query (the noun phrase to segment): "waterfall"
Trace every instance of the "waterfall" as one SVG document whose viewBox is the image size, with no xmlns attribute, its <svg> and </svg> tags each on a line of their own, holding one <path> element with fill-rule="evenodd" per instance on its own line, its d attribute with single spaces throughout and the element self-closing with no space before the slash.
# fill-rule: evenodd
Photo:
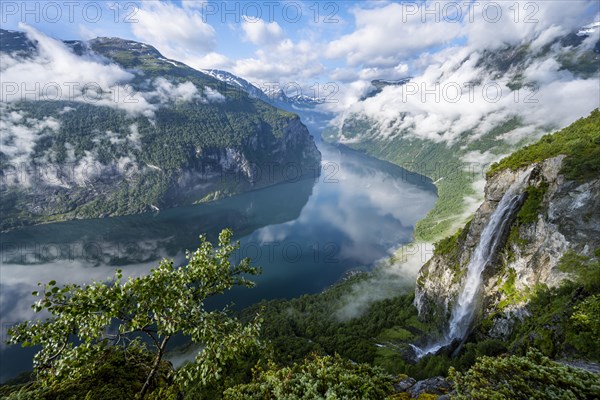
<svg viewBox="0 0 600 400">
<path fill-rule="evenodd" d="M 429 353 L 433 353 L 457 340 L 463 339 L 469 332 L 476 308 L 476 301 L 482 282 L 482 273 L 496 252 L 506 228 L 511 218 L 520 207 L 524 196 L 523 189 L 531 173 L 531 167 L 511 185 L 502 198 L 494 212 L 490 216 L 488 221 L 481 234 L 479 242 L 472 255 L 467 267 L 466 277 L 453 309 L 445 337 L 440 341 L 423 349 L 412 345 L 418 359 Z"/>
</svg>

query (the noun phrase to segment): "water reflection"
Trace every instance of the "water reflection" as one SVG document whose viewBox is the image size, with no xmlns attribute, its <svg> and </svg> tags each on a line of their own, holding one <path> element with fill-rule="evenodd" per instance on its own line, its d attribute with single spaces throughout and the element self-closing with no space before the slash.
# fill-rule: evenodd
<svg viewBox="0 0 600 400">
<path fill-rule="evenodd" d="M 210 240 L 215 240 L 220 230 L 226 227 L 233 229 L 237 237 L 242 237 L 261 227 L 296 219 L 311 195 L 314 183 L 310 178 L 301 181 L 267 188 L 203 205 L 166 210 L 156 214 L 146 214 L 112 218 L 66 222 L 28 227 L 20 230 L 1 234 L 3 264 L 33 265 L 49 264 L 60 265 L 71 263 L 92 266 L 124 266 L 152 261 L 165 257 L 176 257 L 182 250 L 195 248 L 200 234 L 206 233 Z"/>
<path fill-rule="evenodd" d="M 184 250 L 196 248 L 200 234 L 205 232 L 213 242 L 221 228 L 230 227 L 241 242 L 240 257 L 251 257 L 255 264 L 263 267 L 263 274 L 257 278 L 257 288 L 236 290 L 211 303 L 216 306 L 232 302 L 241 307 L 263 299 L 296 296 L 320 291 L 335 282 L 348 270 L 371 265 L 375 261 L 389 254 L 393 247 L 411 240 L 414 224 L 431 209 L 436 198 L 435 189 L 429 180 L 387 163 L 372 159 L 354 151 L 320 143 L 319 147 L 324 156 L 322 174 L 316 181 L 312 179 L 270 187 L 213 203 L 164 211 L 159 213 L 106 219 L 67 222 L 30 227 L 1 235 L 0 296 L 0 311 L 3 335 L 10 324 L 31 317 L 31 292 L 38 281 L 83 282 L 108 277 L 115 268 L 122 268 L 126 275 L 137 275 L 145 272 L 160 259 L 166 257 L 182 262 Z M 31 367 L 31 352 L 14 347 L 1 349 L 0 378 L 4 379 Z"/>
</svg>

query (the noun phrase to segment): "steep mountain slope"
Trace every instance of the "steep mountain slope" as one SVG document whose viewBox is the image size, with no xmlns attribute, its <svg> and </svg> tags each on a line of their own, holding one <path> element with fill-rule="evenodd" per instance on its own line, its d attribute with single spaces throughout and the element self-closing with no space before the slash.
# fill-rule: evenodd
<svg viewBox="0 0 600 400">
<path fill-rule="evenodd" d="M 600 65 L 600 43 L 597 29 L 550 38 L 540 36 L 524 43 L 507 45 L 497 50 L 480 50 L 468 48 L 451 49 L 430 61 L 429 65 L 421 74 L 402 84 L 378 87 L 349 109 L 323 136 L 326 140 L 339 142 L 428 176 L 437 183 L 439 198 L 435 208 L 416 228 L 415 237 L 419 240 L 431 242 L 450 234 L 468 218 L 482 199 L 484 174 L 490 164 L 514 150 L 532 142 L 543 134 L 564 126 L 598 106 L 598 88 Z"/>
<path fill-rule="evenodd" d="M 600 228 L 600 110 L 596 109 L 591 115 L 552 135 L 544 136 L 540 141 L 517 152 L 492 167 L 488 175 L 484 201 L 468 224 L 456 234 L 437 243 L 434 257 L 421 268 L 417 282 L 415 303 L 419 311 L 420 318 L 437 324 L 443 332 L 459 307 L 470 306 L 474 317 L 464 321 L 466 334 L 473 323 L 484 336 L 507 339 L 523 319 L 532 314 L 537 317 L 545 314 L 530 309 L 530 303 L 538 301 L 545 288 L 557 288 L 569 279 L 578 282 L 578 274 L 588 276 L 583 282 L 575 285 L 577 296 L 561 306 L 571 309 L 598 291 Z M 475 249 L 482 241 L 482 234 L 510 187 L 519 179 L 524 182 L 516 194 L 519 198 L 518 206 L 505 216 L 506 223 L 503 229 L 493 232 L 498 245 L 485 262 L 476 280 L 467 281 Z M 466 287 L 476 293 L 470 305 L 463 304 L 458 299 Z M 558 322 L 547 321 L 552 325 Z"/>
<path fill-rule="evenodd" d="M 137 213 L 213 199 L 285 181 L 314 175 L 318 170 L 320 155 L 311 136 L 297 115 L 280 110 L 233 87 L 176 61 L 166 59 L 150 45 L 116 38 L 98 38 L 88 42 L 74 41 L 61 42 L 48 38 L 33 30 L 24 33 L 0 30 L 3 83 L 12 87 L 2 98 L 2 148 L 0 154 L 2 181 L 2 229 L 46 221 Z"/>
</svg>

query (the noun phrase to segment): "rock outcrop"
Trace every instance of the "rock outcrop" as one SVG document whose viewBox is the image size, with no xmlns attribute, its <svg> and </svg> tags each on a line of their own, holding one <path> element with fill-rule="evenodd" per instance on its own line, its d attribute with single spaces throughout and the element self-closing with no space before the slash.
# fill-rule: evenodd
<svg viewBox="0 0 600 400">
<path fill-rule="evenodd" d="M 402 393 L 406 395 L 410 398 L 421 398 L 425 395 L 441 398 L 448 398 L 452 392 L 453 388 L 451 382 L 440 376 L 436 376 L 428 379 L 417 381 L 410 377 L 403 378 L 393 386 L 397 393 Z"/>
<path fill-rule="evenodd" d="M 515 323 L 527 315 L 526 305 L 530 295 L 538 284 L 556 287 L 569 275 L 558 268 L 559 260 L 569 249 L 585 256 L 592 256 L 594 249 L 600 246 L 600 179 L 594 179 L 581 182 L 567 180 L 560 172 L 564 156 L 557 156 L 532 165 L 525 192 L 526 198 L 517 214 L 507 217 L 512 219 L 506 233 L 502 235 L 500 245 L 482 274 L 482 284 L 478 299 L 478 322 L 486 318 L 493 320 L 487 334 L 497 337 L 505 337 L 510 334 Z M 418 277 L 415 302 L 421 318 L 439 323 L 440 327 L 448 321 L 454 303 L 464 283 L 466 268 L 483 230 L 503 195 L 526 169 L 514 171 L 506 169 L 489 178 L 485 191 L 485 200 L 463 231 L 454 236 L 450 245 L 446 244 L 444 252 L 437 251 L 430 261 L 423 266 Z"/>
</svg>

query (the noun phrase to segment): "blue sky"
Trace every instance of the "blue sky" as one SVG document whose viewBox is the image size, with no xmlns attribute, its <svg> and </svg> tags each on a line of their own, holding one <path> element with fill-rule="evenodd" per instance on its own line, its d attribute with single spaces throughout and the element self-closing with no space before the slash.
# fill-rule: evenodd
<svg viewBox="0 0 600 400">
<path fill-rule="evenodd" d="M 228 70 L 253 82 L 298 82 L 305 87 L 337 81 L 355 96 L 364 90 L 372 79 L 395 79 L 420 73 L 435 55 L 448 49 L 470 47 L 474 52 L 529 40 L 558 25 L 563 34 L 598 18 L 600 4 L 597 0 L 565 1 L 430 2 L 358 1 L 209 1 L 187 0 L 165 1 L 6 1 L 1 2 L 2 24 L 5 29 L 22 29 L 23 23 L 32 26 L 44 34 L 61 39 L 88 39 L 99 36 L 116 36 L 152 44 L 167 57 L 184 62 L 195 68 L 216 68 Z"/>
<path fill-rule="evenodd" d="M 213 50 L 232 59 L 250 58 L 261 45 L 244 39 L 243 24 L 261 20 L 267 23 L 275 23 L 279 25 L 287 37 L 294 41 L 314 38 L 317 34 L 320 40 L 326 40 L 352 32 L 353 18 L 348 10 L 366 3 L 349 1 L 340 2 L 314 1 L 204 1 L 189 0 L 165 1 L 75 1 L 73 5 L 65 5 L 66 2 L 45 0 L 36 2 L 7 1 L 2 4 L 2 24 L 4 29 L 19 30 L 19 23 L 25 23 L 50 36 L 61 39 L 87 39 L 99 36 L 113 36 L 141 41 L 145 39 L 134 33 L 135 28 L 140 22 L 140 11 L 151 9 L 159 4 L 170 5 L 182 10 L 182 14 L 201 15 L 201 22 L 211 26 L 217 39 Z M 337 62 L 329 62 L 328 66 L 336 66 Z M 199 34 L 198 42 L 205 38 Z M 166 19 L 163 24 L 170 24 Z M 156 30 L 162 29 L 157 25 Z"/>
</svg>

